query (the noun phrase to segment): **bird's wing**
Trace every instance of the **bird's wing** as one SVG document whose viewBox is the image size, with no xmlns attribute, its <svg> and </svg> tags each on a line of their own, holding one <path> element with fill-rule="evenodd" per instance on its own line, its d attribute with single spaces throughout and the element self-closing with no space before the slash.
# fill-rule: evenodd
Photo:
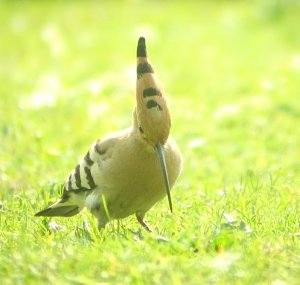
<svg viewBox="0 0 300 285">
<path fill-rule="evenodd" d="M 111 139 L 98 140 L 92 145 L 84 157 L 70 173 L 67 180 L 65 184 L 63 193 L 62 200 L 65 200 L 69 198 L 71 193 L 77 194 L 81 194 L 83 192 L 88 192 L 94 190 L 98 186 L 96 182 L 92 173 L 92 168 L 97 164 L 101 163 L 101 161 L 106 159 L 109 154 L 111 147 L 113 143 L 113 139 L 109 138 Z"/>
<path fill-rule="evenodd" d="M 72 216 L 78 213 L 85 205 L 85 200 L 88 195 L 92 193 L 94 189 L 98 186 L 99 178 L 97 181 L 97 176 L 101 170 L 101 165 L 103 165 L 106 160 L 111 158 L 113 154 L 115 145 L 122 137 L 121 133 L 115 133 L 101 140 L 96 141 L 90 148 L 82 160 L 81 160 L 70 174 L 63 188 L 63 193 L 61 198 L 47 208 L 35 214 L 35 216 Z"/>
</svg>

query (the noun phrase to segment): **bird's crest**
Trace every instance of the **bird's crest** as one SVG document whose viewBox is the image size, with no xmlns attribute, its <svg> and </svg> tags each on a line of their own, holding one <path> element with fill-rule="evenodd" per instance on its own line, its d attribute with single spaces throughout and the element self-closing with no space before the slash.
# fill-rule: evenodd
<svg viewBox="0 0 300 285">
<path fill-rule="evenodd" d="M 166 141 L 169 135 L 171 124 L 170 115 L 163 89 L 156 76 L 155 75 L 154 70 L 147 56 L 147 51 L 144 37 L 140 37 L 138 41 L 137 52 L 137 71 L 136 94 L 137 101 L 136 112 L 138 126 L 140 130 L 151 144 L 155 145 L 158 143 L 164 144 Z"/>
</svg>

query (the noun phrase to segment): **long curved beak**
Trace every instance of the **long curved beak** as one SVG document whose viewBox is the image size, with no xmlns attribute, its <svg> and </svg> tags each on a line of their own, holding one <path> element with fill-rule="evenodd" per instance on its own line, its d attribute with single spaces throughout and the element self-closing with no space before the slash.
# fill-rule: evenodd
<svg viewBox="0 0 300 285">
<path fill-rule="evenodd" d="M 171 197 L 169 181 L 167 169 L 165 158 L 163 145 L 159 143 L 156 145 L 156 149 L 159 159 L 162 170 L 164 180 L 167 194 L 169 205 L 171 213 L 173 212 L 172 202 Z"/>
</svg>

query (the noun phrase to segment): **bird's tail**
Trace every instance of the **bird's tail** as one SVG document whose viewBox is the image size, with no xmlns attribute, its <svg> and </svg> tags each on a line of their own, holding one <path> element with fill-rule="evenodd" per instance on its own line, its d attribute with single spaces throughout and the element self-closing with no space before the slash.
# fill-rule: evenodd
<svg viewBox="0 0 300 285">
<path fill-rule="evenodd" d="M 63 199 L 58 200 L 58 201 L 51 205 L 47 208 L 42 210 L 35 214 L 35 216 L 45 216 L 52 217 L 56 216 L 69 217 L 73 216 L 79 213 L 81 209 L 80 209 L 78 205 L 72 205 L 68 203 Z"/>
</svg>

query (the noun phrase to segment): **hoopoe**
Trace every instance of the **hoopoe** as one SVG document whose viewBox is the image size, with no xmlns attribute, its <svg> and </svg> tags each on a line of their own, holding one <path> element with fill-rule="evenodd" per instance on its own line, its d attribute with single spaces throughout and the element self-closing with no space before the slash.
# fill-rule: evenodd
<svg viewBox="0 0 300 285">
<path fill-rule="evenodd" d="M 88 208 L 97 220 L 99 228 L 104 228 L 109 221 L 115 219 L 121 219 L 135 214 L 139 223 L 145 228 L 150 230 L 144 221 L 145 213 L 157 202 L 167 195 L 170 209 L 172 213 L 172 204 L 170 191 L 181 171 L 182 158 L 177 144 L 169 135 L 171 124 L 170 114 L 163 90 L 156 77 L 147 55 L 145 38 L 140 37 L 138 41 L 137 56 L 136 105 L 133 112 L 133 123 L 129 129 L 109 134 L 103 138 L 96 141 L 90 148 L 82 160 L 70 174 L 64 185 L 62 197 L 56 202 L 45 209 L 35 214 L 35 216 L 59 216 L 68 217 L 73 216 L 80 212 L 84 207 Z"/>
</svg>

